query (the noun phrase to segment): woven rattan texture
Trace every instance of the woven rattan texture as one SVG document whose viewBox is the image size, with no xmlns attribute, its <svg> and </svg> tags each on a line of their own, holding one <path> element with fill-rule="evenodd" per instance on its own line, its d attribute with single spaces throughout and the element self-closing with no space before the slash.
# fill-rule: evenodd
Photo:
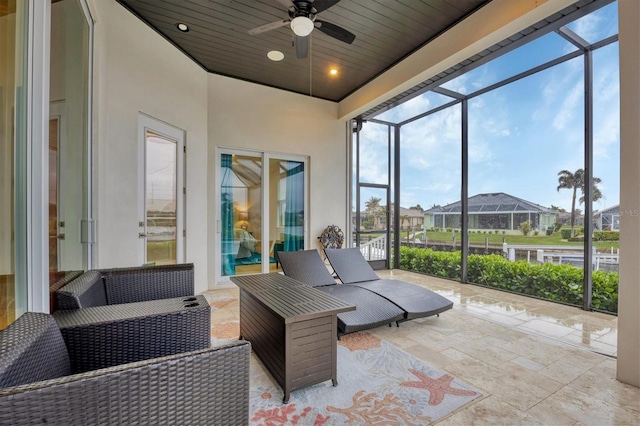
<svg viewBox="0 0 640 426">
<path fill-rule="evenodd" d="M 335 285 L 336 281 L 326 267 L 317 250 L 313 249 L 309 250 L 290 252 L 279 252 L 279 260 L 284 273 L 288 276 L 314 287 L 320 286 Z"/>
<path fill-rule="evenodd" d="M 127 303 L 178 297 L 194 295 L 194 269 L 193 264 L 166 265 L 132 268 L 123 268 L 100 270 L 104 278 L 108 304 L 114 304 Z"/>
<path fill-rule="evenodd" d="M 48 314 L 28 312 L 19 317 L 16 321 L 0 333 L 0 389 L 12 386 L 55 378 L 69 374 L 70 370 L 69 356 L 60 332 L 53 318 Z"/>
<path fill-rule="evenodd" d="M 368 263 L 364 258 L 359 248 L 334 249 L 326 249 L 325 253 L 339 279 L 345 284 L 360 282 L 377 280 L 379 278 Z"/>
<path fill-rule="evenodd" d="M 380 280 L 350 284 L 350 286 L 357 286 L 373 292 L 384 297 L 400 307 L 407 313 L 406 319 L 412 319 L 436 315 L 453 307 L 453 302 L 446 298 L 432 291 L 417 285 L 399 280 L 380 279 Z"/>
<path fill-rule="evenodd" d="M 250 346 L 248 342 L 241 341 L 234 344 L 113 367 L 17 387 L 0 390 L 0 425 L 54 424 L 60 425 L 247 425 L 249 421 L 249 370 Z"/>
<path fill-rule="evenodd" d="M 56 292 L 58 308 L 63 310 L 68 309 L 76 309 L 89 307 L 107 305 L 107 300 L 101 273 L 97 271 L 88 271 L 83 274 Z"/>
<path fill-rule="evenodd" d="M 405 312 L 395 305 L 387 300 L 367 290 L 353 286 L 339 285 L 318 287 L 318 289 L 344 301 L 356 306 L 356 310 L 338 314 L 338 326 L 340 334 L 346 334 L 373 328 L 400 320 L 404 318 Z"/>
<path fill-rule="evenodd" d="M 50 313 L 52 313 L 59 309 L 57 299 L 57 294 L 56 292 L 66 285 L 82 275 L 84 271 L 69 271 L 60 279 L 54 283 L 49 286 L 50 300 Z"/>
<path fill-rule="evenodd" d="M 337 285 L 336 282 L 328 271 L 317 250 L 305 250 L 307 251 L 284 252 L 280 253 L 283 271 L 286 275 L 309 285 L 315 285 L 320 290 L 355 306 L 357 310 L 338 314 L 338 324 L 339 334 L 346 334 L 373 328 L 405 318 L 405 312 L 397 306 L 384 298 L 365 289 L 353 286 Z"/>
<path fill-rule="evenodd" d="M 202 295 L 192 297 L 113 305 L 58 312 L 54 315 L 61 330 L 71 358 L 72 372 L 77 373 L 125 363 L 205 348 L 210 346 L 210 306 Z"/>
</svg>

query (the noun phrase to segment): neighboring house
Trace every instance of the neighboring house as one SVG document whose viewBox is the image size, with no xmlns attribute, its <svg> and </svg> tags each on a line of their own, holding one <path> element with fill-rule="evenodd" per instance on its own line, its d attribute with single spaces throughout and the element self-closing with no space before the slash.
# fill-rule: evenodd
<svg viewBox="0 0 640 426">
<path fill-rule="evenodd" d="M 570 226 L 571 220 L 571 212 L 563 211 L 556 211 L 556 222 L 566 226 Z M 577 212 L 574 219 L 574 226 L 584 226 L 584 215 Z"/>
<path fill-rule="evenodd" d="M 530 220 L 532 229 L 545 230 L 556 223 L 556 212 L 546 207 L 501 192 L 474 195 L 468 199 L 469 219 L 469 230 L 494 230 L 519 231 L 520 224 Z M 459 201 L 443 206 L 437 206 L 425 211 L 425 228 L 460 228 L 461 202 Z"/>
<path fill-rule="evenodd" d="M 374 211 L 360 211 L 360 230 L 382 230 L 387 228 L 386 206 L 380 206 Z M 400 218 L 400 223 L 399 230 L 422 229 L 424 222 L 424 213 L 419 210 L 405 208 L 400 206 L 399 210 Z M 389 209 L 390 213 L 389 226 L 393 227 L 394 219 L 394 210 L 393 203 Z M 355 212 L 352 212 L 352 223 L 355 228 Z"/>
<path fill-rule="evenodd" d="M 422 211 L 415 209 L 410 209 L 400 206 L 399 210 L 400 220 L 399 219 L 400 226 L 400 230 L 411 230 L 422 229 L 424 222 L 424 214 Z M 391 220 L 393 222 L 393 214 Z M 393 206 L 391 210 L 393 212 Z"/>
<path fill-rule="evenodd" d="M 620 210 L 619 205 L 615 205 L 597 212 L 594 215 L 594 219 L 595 225 L 597 230 L 614 231 L 620 231 Z"/>
</svg>

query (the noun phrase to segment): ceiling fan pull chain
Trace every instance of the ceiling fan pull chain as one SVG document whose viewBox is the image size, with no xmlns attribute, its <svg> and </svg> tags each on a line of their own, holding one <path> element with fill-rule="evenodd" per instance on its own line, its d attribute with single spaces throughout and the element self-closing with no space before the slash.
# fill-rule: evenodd
<svg viewBox="0 0 640 426">
<path fill-rule="evenodd" d="M 309 84 L 309 95 L 312 96 L 312 45 L 312 37 L 313 36 L 309 35 Z"/>
</svg>

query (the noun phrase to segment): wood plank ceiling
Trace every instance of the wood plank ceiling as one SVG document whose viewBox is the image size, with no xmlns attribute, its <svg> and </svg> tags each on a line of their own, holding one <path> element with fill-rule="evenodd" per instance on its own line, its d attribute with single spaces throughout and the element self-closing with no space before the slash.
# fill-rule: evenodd
<svg viewBox="0 0 640 426">
<path fill-rule="evenodd" d="M 282 0 L 116 0 L 166 38 L 209 72 L 228 76 L 333 101 L 341 100 L 488 2 L 488 0 L 343 0 L 318 14 L 318 19 L 343 27 L 356 35 L 355 41 L 350 45 L 330 37 L 316 29 L 311 33 L 309 55 L 304 59 L 297 59 L 293 34 L 289 26 L 250 36 L 248 30 L 267 23 L 288 19 L 288 14 Z M 278 50 L 284 53 L 284 59 L 279 62 L 270 61 L 266 55 L 269 50 Z M 188 24 L 190 31 L 185 33 L 177 29 L 178 22 Z M 339 72 L 332 77 L 328 71 L 333 68 Z"/>
</svg>

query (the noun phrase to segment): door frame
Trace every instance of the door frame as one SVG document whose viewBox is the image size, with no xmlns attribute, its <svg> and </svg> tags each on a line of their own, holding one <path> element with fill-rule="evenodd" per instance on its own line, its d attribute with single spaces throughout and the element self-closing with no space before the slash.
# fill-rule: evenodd
<svg viewBox="0 0 640 426">
<path fill-rule="evenodd" d="M 138 251 L 139 264 L 146 263 L 146 236 L 147 232 L 146 215 L 146 136 L 147 130 L 151 131 L 168 139 L 175 141 L 176 145 L 176 263 L 184 263 L 186 258 L 185 241 L 186 237 L 185 224 L 185 204 L 186 190 L 185 181 L 186 165 L 185 161 L 186 141 L 186 131 L 146 114 L 139 112 L 138 118 L 138 226 L 139 242 Z"/>
</svg>

